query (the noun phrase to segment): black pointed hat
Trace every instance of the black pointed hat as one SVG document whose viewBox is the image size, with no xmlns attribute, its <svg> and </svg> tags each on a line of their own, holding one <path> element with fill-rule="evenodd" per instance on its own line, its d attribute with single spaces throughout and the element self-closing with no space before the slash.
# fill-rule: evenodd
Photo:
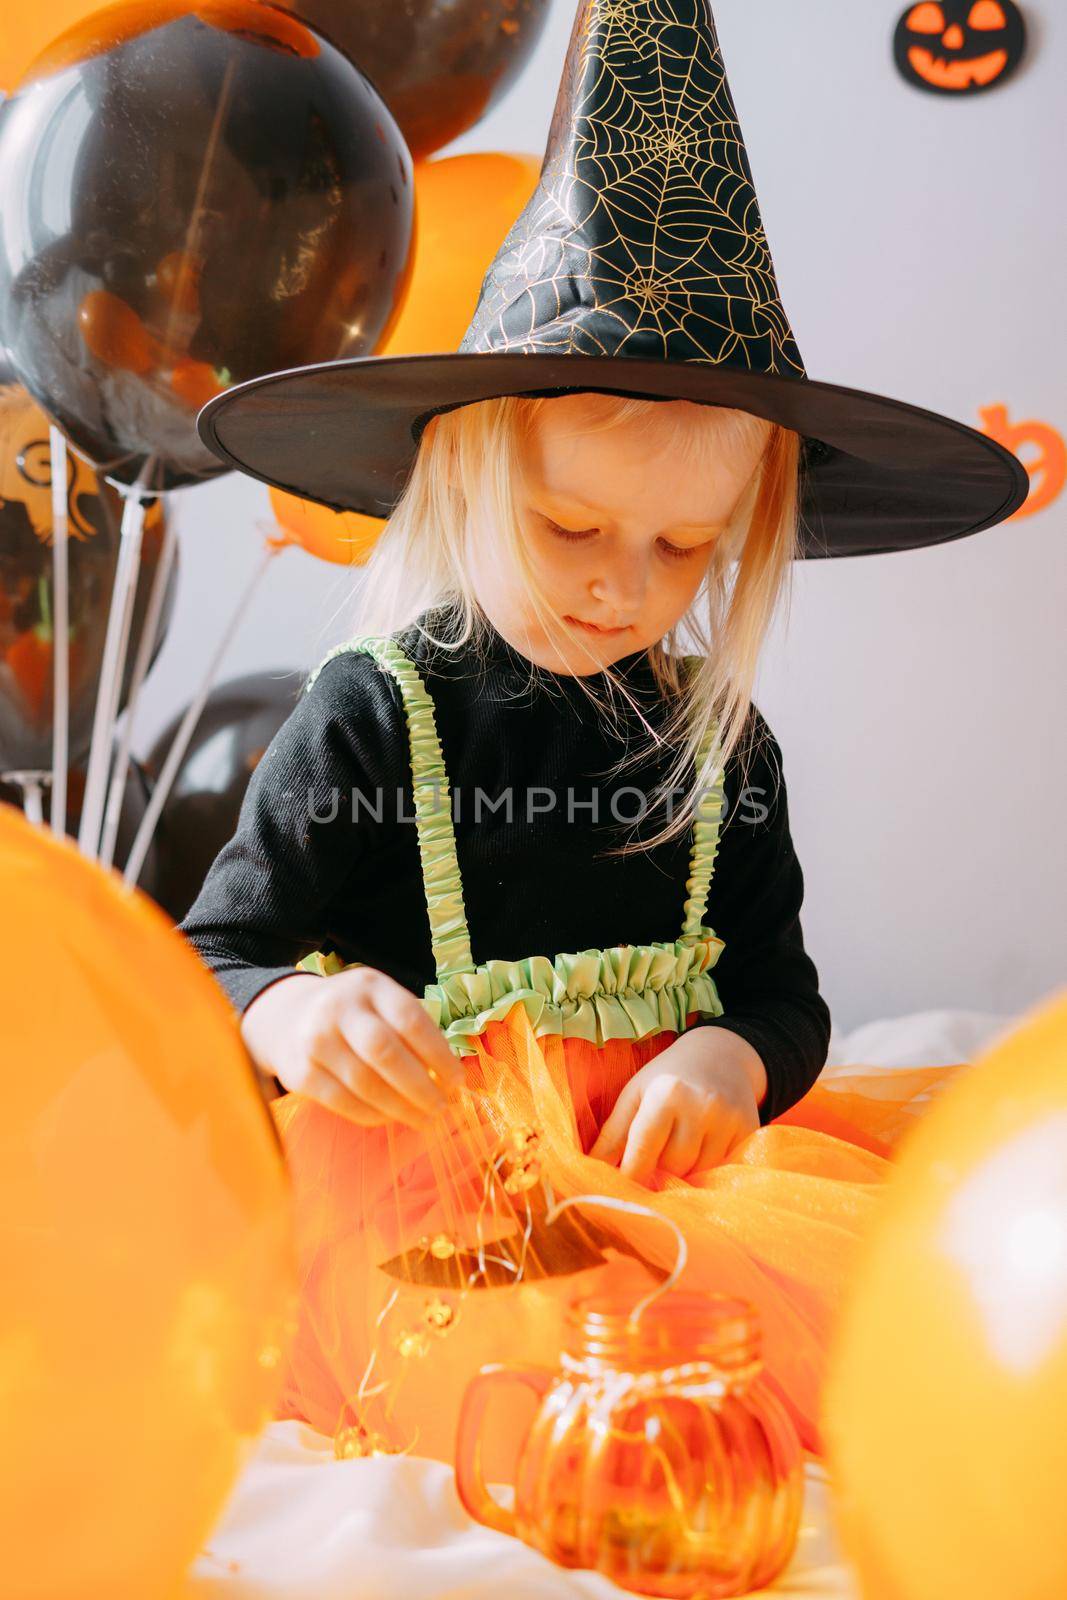
<svg viewBox="0 0 1067 1600">
<path fill-rule="evenodd" d="M 271 374 L 236 385 L 206 405 L 197 421 L 202 440 L 228 464 L 303 498 L 380 517 L 389 516 L 404 487 L 424 426 L 438 413 L 493 396 L 594 391 L 740 408 L 797 431 L 803 438 L 801 555 L 809 558 L 877 553 L 945 542 L 1000 523 L 1026 500 L 1029 476 L 1017 458 L 987 436 L 948 417 L 894 399 L 809 379 L 780 297 L 750 169 L 707 0 L 581 0 L 572 33 L 537 190 L 504 240 L 483 281 L 476 311 L 458 351 L 412 356 L 347 358 Z"/>
</svg>

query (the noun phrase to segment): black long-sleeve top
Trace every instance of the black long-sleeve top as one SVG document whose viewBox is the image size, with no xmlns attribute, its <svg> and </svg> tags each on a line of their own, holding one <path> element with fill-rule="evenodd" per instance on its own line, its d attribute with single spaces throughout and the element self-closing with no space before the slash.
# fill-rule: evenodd
<svg viewBox="0 0 1067 1600">
<path fill-rule="evenodd" d="M 667 772 L 674 746 L 633 764 L 633 752 L 648 739 L 629 710 L 615 720 L 595 716 L 574 678 L 533 666 L 492 628 L 480 654 L 435 651 L 414 623 L 394 640 L 417 667 L 431 696 L 452 799 L 457 852 L 474 963 L 674 939 L 682 932 L 692 829 L 664 845 L 605 860 L 603 849 L 652 835 L 666 820 L 662 805 L 640 814 L 639 790 L 651 798 Z M 367 653 L 345 651 L 328 660 L 253 770 L 235 834 L 219 853 L 181 927 L 239 1011 L 305 955 L 319 948 L 382 970 L 419 995 L 436 978 L 415 824 L 408 730 L 397 680 Z M 769 1087 L 759 1113 L 764 1124 L 793 1105 L 814 1082 L 827 1058 L 831 1019 L 801 933 L 803 877 L 790 835 L 780 746 L 753 704 L 741 745 L 726 766 L 719 842 L 704 921 L 725 943 L 712 973 L 725 1013 L 701 1025 L 723 1026 L 749 1041 L 764 1061 Z M 654 726 L 663 703 L 643 651 L 614 663 Z M 450 613 L 439 607 L 419 619 L 433 635 L 447 638 Z M 625 751 L 631 764 L 619 773 L 609 771 Z"/>
</svg>

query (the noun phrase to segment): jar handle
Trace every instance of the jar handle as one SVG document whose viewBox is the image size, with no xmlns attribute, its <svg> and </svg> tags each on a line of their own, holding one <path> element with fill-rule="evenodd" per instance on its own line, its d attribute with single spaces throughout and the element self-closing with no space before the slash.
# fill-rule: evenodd
<svg viewBox="0 0 1067 1600">
<path fill-rule="evenodd" d="M 504 1507 L 490 1494 L 482 1475 L 480 1431 L 492 1385 L 499 1380 L 510 1380 L 526 1384 L 542 1400 L 555 1376 L 548 1369 L 507 1363 L 490 1363 L 483 1366 L 468 1384 L 461 1403 L 456 1436 L 456 1486 L 460 1499 L 470 1516 L 496 1531 L 516 1537 L 515 1512 Z"/>
</svg>

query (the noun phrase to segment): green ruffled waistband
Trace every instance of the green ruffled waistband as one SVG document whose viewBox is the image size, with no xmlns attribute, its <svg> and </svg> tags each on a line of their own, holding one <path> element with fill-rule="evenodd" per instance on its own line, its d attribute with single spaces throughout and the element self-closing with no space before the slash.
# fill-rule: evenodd
<svg viewBox="0 0 1067 1600">
<path fill-rule="evenodd" d="M 493 959 L 469 971 L 449 975 L 427 986 L 421 1000 L 457 1056 L 474 1052 L 474 1040 L 492 1021 L 501 1020 L 517 1001 L 522 1001 L 535 1034 L 582 1038 L 598 1046 L 614 1039 L 640 1040 L 664 1031 L 685 1032 L 689 1015 L 716 1017 L 724 1013 L 711 972 L 725 943 L 705 928 L 702 938 L 619 946 L 517 960 Z M 364 964 L 342 962 L 337 955 L 315 952 L 297 964 L 300 969 L 326 976 Z"/>
</svg>

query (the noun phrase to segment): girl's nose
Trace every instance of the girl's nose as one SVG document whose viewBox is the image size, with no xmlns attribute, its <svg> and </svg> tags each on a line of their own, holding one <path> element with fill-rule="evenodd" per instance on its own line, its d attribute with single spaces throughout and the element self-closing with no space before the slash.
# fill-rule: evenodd
<svg viewBox="0 0 1067 1600">
<path fill-rule="evenodd" d="M 600 575 L 590 583 L 590 592 L 593 603 L 603 608 L 617 621 L 614 625 L 625 626 L 637 619 L 644 604 L 647 582 L 647 562 L 635 556 L 619 563 L 615 568 Z"/>
<path fill-rule="evenodd" d="M 951 49 L 960 49 L 964 43 L 964 34 L 962 28 L 957 24 L 952 24 L 943 36 L 942 42 L 945 47 Z"/>
</svg>

